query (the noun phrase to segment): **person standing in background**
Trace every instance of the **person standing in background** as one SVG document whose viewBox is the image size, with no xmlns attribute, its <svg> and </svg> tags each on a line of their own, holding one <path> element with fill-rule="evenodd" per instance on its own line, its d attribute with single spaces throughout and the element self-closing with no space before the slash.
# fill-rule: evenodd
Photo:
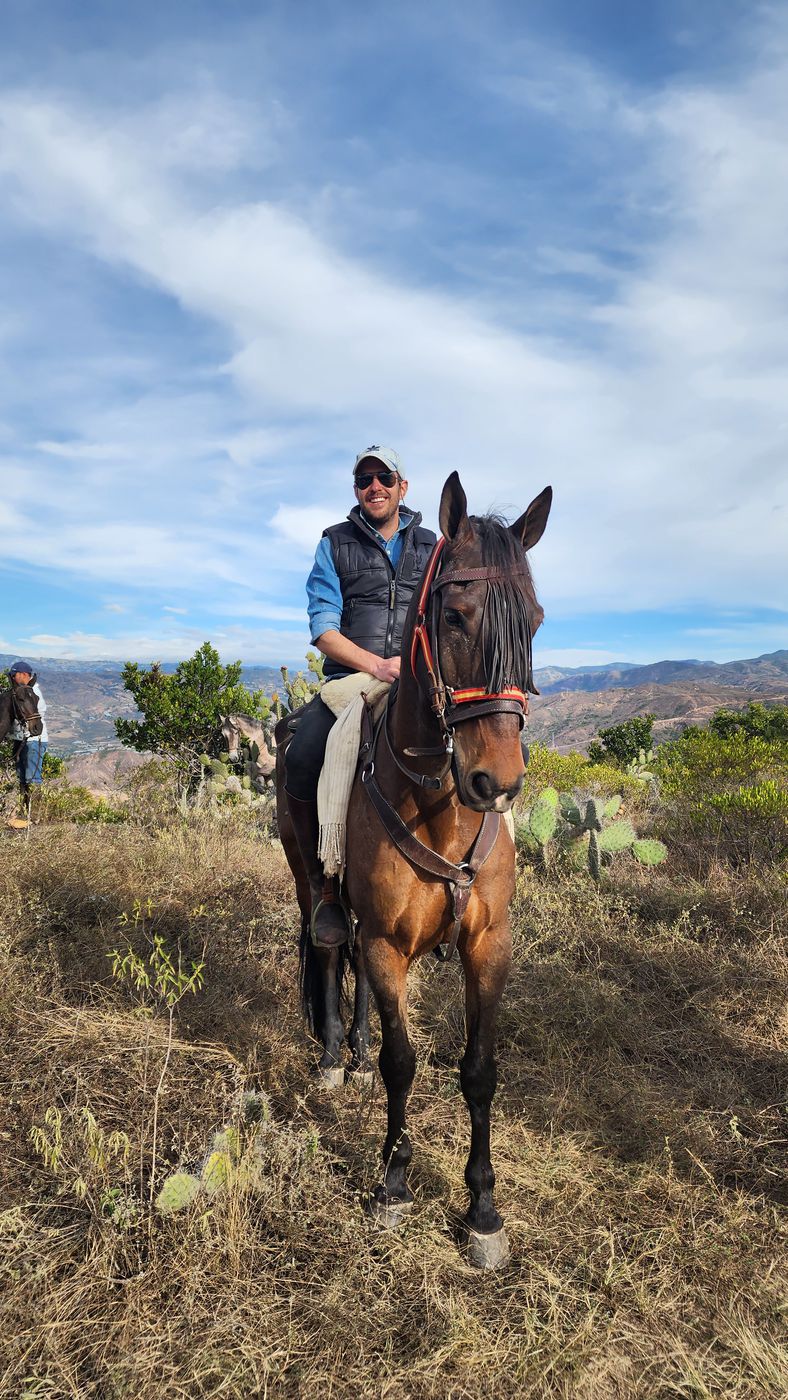
<svg viewBox="0 0 788 1400">
<path fill-rule="evenodd" d="M 45 717 L 47 706 L 32 667 L 26 661 L 17 661 L 7 670 L 11 684 L 31 685 L 38 702 L 38 712 L 41 722 L 41 733 L 31 734 L 23 721 L 15 719 L 9 735 L 12 741 L 14 764 L 23 800 L 29 806 L 34 792 L 39 789 L 42 781 L 44 757 L 48 746 L 48 734 Z"/>
</svg>

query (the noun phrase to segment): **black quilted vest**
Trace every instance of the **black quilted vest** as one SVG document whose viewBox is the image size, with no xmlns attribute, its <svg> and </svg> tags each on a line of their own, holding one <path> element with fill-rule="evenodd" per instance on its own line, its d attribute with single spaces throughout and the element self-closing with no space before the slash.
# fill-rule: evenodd
<svg viewBox="0 0 788 1400">
<path fill-rule="evenodd" d="M 343 599 L 340 629 L 343 636 L 376 655 L 388 657 L 399 653 L 408 606 L 436 541 L 435 533 L 421 526 L 421 514 L 414 513 L 403 534 L 403 542 L 396 572 L 375 533 L 364 521 L 359 506 L 354 506 L 346 521 L 325 529 L 324 534 L 330 541 Z M 324 672 L 327 677 L 348 674 L 348 669 L 326 657 Z"/>
</svg>

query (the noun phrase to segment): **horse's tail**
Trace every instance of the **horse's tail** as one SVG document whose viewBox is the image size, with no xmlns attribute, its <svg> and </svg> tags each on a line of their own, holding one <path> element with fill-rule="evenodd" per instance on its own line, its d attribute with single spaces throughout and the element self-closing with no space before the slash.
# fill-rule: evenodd
<svg viewBox="0 0 788 1400">
<path fill-rule="evenodd" d="M 318 1040 L 323 1038 L 325 1011 L 323 983 L 323 971 L 318 953 L 312 941 L 309 918 L 302 916 L 299 949 L 299 987 L 302 1011 L 310 1031 Z M 346 981 L 352 957 L 349 942 L 337 948 L 338 956 L 336 974 L 337 989 L 341 1006 L 345 1007 L 347 1003 Z"/>
</svg>

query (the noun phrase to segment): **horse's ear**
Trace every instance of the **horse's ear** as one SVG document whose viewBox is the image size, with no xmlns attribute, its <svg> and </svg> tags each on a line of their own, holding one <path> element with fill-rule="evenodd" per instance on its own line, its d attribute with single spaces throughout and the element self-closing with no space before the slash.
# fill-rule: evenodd
<svg viewBox="0 0 788 1400">
<path fill-rule="evenodd" d="M 458 474 L 455 470 L 447 480 L 443 488 L 439 511 L 439 521 L 441 532 L 447 541 L 453 541 L 470 532 L 470 527 L 467 514 L 467 499 Z"/>
<path fill-rule="evenodd" d="M 546 526 L 552 503 L 552 486 L 547 486 L 530 504 L 518 520 L 509 527 L 512 534 L 519 540 L 526 551 L 532 548 L 540 539 Z"/>
</svg>

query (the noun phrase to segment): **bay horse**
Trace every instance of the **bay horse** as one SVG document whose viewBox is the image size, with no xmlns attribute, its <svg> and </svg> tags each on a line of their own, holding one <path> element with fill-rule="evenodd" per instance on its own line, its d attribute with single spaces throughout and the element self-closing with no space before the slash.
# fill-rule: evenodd
<svg viewBox="0 0 788 1400">
<path fill-rule="evenodd" d="M 509 1256 L 505 1231 L 494 1201 L 495 1176 L 490 1158 L 490 1110 L 497 1079 L 495 1053 L 496 1017 L 512 957 L 508 906 L 514 890 L 515 846 L 501 819 L 523 786 L 524 762 L 521 732 L 533 683 L 531 638 L 545 616 L 537 601 L 526 553 L 543 536 L 553 494 L 547 486 L 511 527 L 494 516 L 470 517 L 459 475 L 454 471 L 443 487 L 439 515 L 441 534 L 409 610 L 402 643 L 400 677 L 374 732 L 368 718 L 348 814 L 345 893 L 357 921 L 353 954 L 355 994 L 349 1073 L 368 1078 L 368 999 L 371 986 L 380 1016 L 382 1039 L 379 1066 L 387 1094 L 387 1131 L 383 1149 L 383 1178 L 371 1194 L 369 1211 L 382 1226 L 396 1228 L 412 1207 L 413 1197 L 406 1180 L 413 1149 L 406 1127 L 406 1106 L 417 1062 L 408 1032 L 406 975 L 413 960 L 448 943 L 448 957 L 458 948 L 465 976 L 467 1044 L 460 1065 L 461 1086 L 471 1118 L 471 1147 L 464 1174 L 471 1199 L 464 1223 L 470 1261 L 482 1268 L 495 1268 Z M 309 887 L 287 816 L 283 759 L 287 738 L 287 718 L 277 727 L 279 828 L 287 858 L 295 876 L 301 915 L 301 991 L 306 1018 L 323 1046 L 319 1069 L 330 1084 L 341 1080 L 344 1036 L 339 997 L 349 949 L 314 948 L 309 935 Z"/>
</svg>

